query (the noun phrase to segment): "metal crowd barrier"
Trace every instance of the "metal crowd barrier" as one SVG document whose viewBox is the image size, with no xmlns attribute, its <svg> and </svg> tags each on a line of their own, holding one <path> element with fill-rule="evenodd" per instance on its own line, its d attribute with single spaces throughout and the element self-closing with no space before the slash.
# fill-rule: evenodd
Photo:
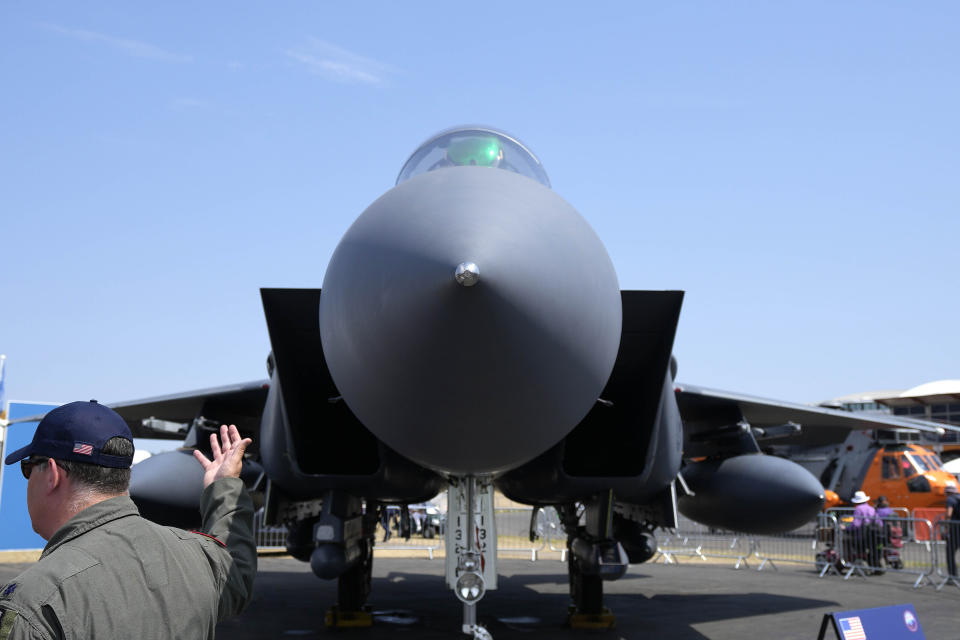
<svg viewBox="0 0 960 640">
<path fill-rule="evenodd" d="M 535 527 L 538 537 L 533 543 L 529 539 L 529 530 L 532 510 L 528 508 L 495 508 L 495 517 L 498 551 L 528 553 L 534 562 L 540 552 L 546 547 L 550 529 L 547 515 L 542 511 L 538 512 Z M 396 530 L 392 530 L 388 540 L 384 540 L 385 535 L 382 525 L 377 525 L 376 548 L 381 549 L 401 551 L 425 551 L 432 560 L 436 551 L 442 549 L 444 542 L 443 531 L 438 536 L 428 537 L 422 534 L 414 533 L 407 539 L 401 538 Z"/>
<path fill-rule="evenodd" d="M 820 570 L 818 574 L 821 578 L 828 573 L 833 572 L 840 575 L 844 566 L 841 554 L 842 546 L 840 540 L 840 525 L 835 513 L 821 513 L 817 515 L 816 530 L 812 545 L 815 553 L 814 557 L 815 567 Z"/>
<path fill-rule="evenodd" d="M 915 577 L 913 586 L 917 588 L 925 583 L 935 584 L 934 575 L 940 578 L 938 589 L 950 582 L 960 587 L 960 578 L 948 576 L 945 569 L 947 524 L 942 525 L 935 541 L 918 541 L 908 537 L 904 533 L 924 527 L 933 531 L 931 523 L 925 519 L 904 517 L 887 517 L 881 525 L 853 528 L 843 512 L 820 513 L 816 520 L 791 532 L 775 535 L 747 535 L 716 530 L 682 518 L 676 531 L 659 530 L 657 534 L 659 556 L 666 563 L 677 563 L 677 558 L 685 555 L 706 561 L 713 558 L 735 560 L 734 568 L 748 567 L 751 560 L 758 561 L 757 571 L 769 566 L 776 569 L 776 562 L 789 562 L 814 565 L 821 577 L 833 572 L 847 580 L 856 575 L 863 577 L 890 572 Z M 960 548 L 960 521 L 957 532 L 954 550 Z"/>
<path fill-rule="evenodd" d="M 690 556 L 704 561 L 713 558 L 735 561 L 734 568 L 749 567 L 748 559 L 755 554 L 755 544 L 748 536 L 709 527 L 682 517 L 676 530 L 672 531 L 660 529 L 656 533 L 659 557 L 667 564 L 676 564 L 680 556 Z"/>
<path fill-rule="evenodd" d="M 945 508 L 937 508 L 915 508 L 911 516 L 919 520 L 927 520 L 934 522 L 944 519 L 946 512 Z M 920 524 L 911 533 L 911 537 L 916 541 L 921 542 L 925 542 L 933 540 L 935 535 L 933 529 Z"/>
<path fill-rule="evenodd" d="M 851 577 L 890 573 L 916 576 L 913 585 L 915 589 L 928 582 L 938 590 L 950 584 L 960 588 L 960 581 L 954 564 L 952 576 L 948 555 L 952 553 L 956 563 L 960 563 L 960 520 L 947 521 L 901 516 L 884 518 L 883 525 L 852 527 L 852 509 L 834 509 L 818 515 L 816 520 L 793 531 L 777 535 L 748 535 L 711 528 L 682 517 L 675 530 L 657 529 L 658 554 L 650 562 L 661 560 L 667 564 L 679 564 L 678 558 L 689 557 L 706 562 L 713 559 L 733 562 L 733 569 L 749 568 L 752 560 L 759 572 L 768 566 L 776 570 L 778 562 L 813 564 L 821 578 L 833 572 L 848 581 Z M 561 562 L 566 560 L 566 535 L 555 509 L 547 507 L 534 511 L 528 508 L 495 509 L 499 551 L 529 553 L 531 561 L 536 561 L 540 553 L 548 549 L 560 553 Z M 376 546 L 381 549 L 425 551 L 432 560 L 435 551 L 443 547 L 443 532 L 432 537 L 416 534 L 405 540 L 393 531 L 389 540 L 383 541 L 384 531 L 378 524 Z M 254 532 L 258 549 L 281 549 L 286 547 L 286 526 L 262 526 L 263 509 L 254 515 Z M 534 520 L 535 541 L 529 539 L 531 516 Z"/>
<path fill-rule="evenodd" d="M 264 509 L 260 508 L 254 515 L 254 522 L 253 527 L 254 537 L 258 550 L 268 550 L 285 549 L 288 530 L 285 525 L 265 526 L 263 524 Z"/>
<path fill-rule="evenodd" d="M 960 578 L 957 569 L 958 557 L 960 549 L 960 520 L 938 520 L 935 524 L 935 539 L 932 543 L 934 547 L 937 560 L 936 567 L 936 575 L 939 580 L 936 584 L 936 590 L 940 590 L 949 583 L 960 588 Z"/>
<path fill-rule="evenodd" d="M 845 518 L 852 519 L 856 507 L 833 507 L 825 511 L 826 513 L 833 514 L 841 521 Z M 902 507 L 891 508 L 894 516 L 898 517 L 907 518 L 912 516 L 917 517 L 910 513 L 909 509 Z"/>
<path fill-rule="evenodd" d="M 561 553 L 560 558 L 561 562 L 566 562 L 567 546 L 567 536 L 560 520 L 559 515 L 554 507 L 543 507 L 540 512 L 543 513 L 544 531 L 547 547 L 550 551 Z"/>
<path fill-rule="evenodd" d="M 834 516 L 826 514 L 818 514 L 818 518 L 792 531 L 779 534 L 753 535 L 748 536 L 752 542 L 755 559 L 760 562 L 756 570 L 761 571 L 768 566 L 778 571 L 777 563 L 790 563 L 809 564 L 813 562 L 818 567 L 818 554 L 825 550 L 832 537 L 836 521 Z M 821 539 L 821 532 L 825 532 L 827 540 Z"/>
<path fill-rule="evenodd" d="M 547 515 L 543 509 L 532 510 L 528 508 L 504 508 L 494 510 L 498 537 L 497 544 L 498 551 L 530 553 L 531 561 L 536 561 L 539 552 L 543 551 L 547 544 L 547 536 L 550 529 Z M 535 540 L 531 542 L 529 536 L 531 517 L 535 518 L 534 524 Z"/>
<path fill-rule="evenodd" d="M 381 523 L 378 523 L 376 530 L 375 549 L 380 549 L 396 551 L 423 551 L 427 553 L 428 557 L 432 560 L 436 551 L 442 548 L 444 543 L 444 531 L 442 530 L 437 534 L 425 528 L 420 534 L 412 531 L 409 538 L 402 538 L 397 530 L 391 527 L 390 535 L 388 539 Z M 413 528 L 413 521 L 410 526 Z"/>
<path fill-rule="evenodd" d="M 845 518 L 838 520 L 834 514 L 829 514 L 834 522 L 825 526 L 833 528 L 832 532 L 822 532 L 821 536 L 827 546 L 818 552 L 817 565 L 821 570 L 821 577 L 833 569 L 847 580 L 855 575 L 863 577 L 891 572 L 917 576 L 913 586 L 918 587 L 927 581 L 931 582 L 936 568 L 936 547 L 929 541 L 918 541 L 907 535 L 918 528 L 931 526 L 928 520 L 904 517 L 886 517 L 879 523 L 864 523 L 856 527 Z"/>
</svg>

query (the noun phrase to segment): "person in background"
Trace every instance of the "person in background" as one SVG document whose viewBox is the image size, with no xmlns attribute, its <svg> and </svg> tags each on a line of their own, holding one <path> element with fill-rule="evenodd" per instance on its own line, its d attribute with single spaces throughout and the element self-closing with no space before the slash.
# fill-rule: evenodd
<svg viewBox="0 0 960 640">
<path fill-rule="evenodd" d="M 382 505 L 380 508 L 380 523 L 384 530 L 384 534 L 382 542 L 388 542 L 392 535 L 391 528 L 391 524 L 388 509 L 386 505 Z"/>
<path fill-rule="evenodd" d="M 853 521 L 850 526 L 852 528 L 859 528 L 871 524 L 879 524 L 875 508 L 869 504 L 870 496 L 866 495 L 862 490 L 858 490 L 854 495 L 850 502 L 855 505 L 853 516 Z"/>
<path fill-rule="evenodd" d="M 870 497 L 859 489 L 851 500 L 852 504 L 856 505 L 853 514 L 853 522 L 849 525 L 847 533 L 850 537 L 850 543 L 853 547 L 853 556 L 860 556 L 866 559 L 871 568 L 879 568 L 879 539 L 881 522 L 874 507 L 869 504 Z"/>
<path fill-rule="evenodd" d="M 876 511 L 876 515 L 882 522 L 886 522 L 887 519 L 893 516 L 893 510 L 890 506 L 886 497 L 882 495 L 877 498 Z"/>
<path fill-rule="evenodd" d="M 956 565 L 956 553 L 960 546 L 960 495 L 955 485 L 949 485 L 945 488 L 946 502 L 946 525 L 945 546 L 948 574 L 952 577 L 958 577 Z"/>
</svg>

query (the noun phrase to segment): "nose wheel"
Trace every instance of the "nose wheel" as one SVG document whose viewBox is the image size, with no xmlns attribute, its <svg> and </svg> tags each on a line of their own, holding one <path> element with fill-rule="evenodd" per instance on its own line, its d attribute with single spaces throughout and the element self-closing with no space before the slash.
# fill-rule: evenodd
<svg viewBox="0 0 960 640">
<path fill-rule="evenodd" d="M 475 640 L 493 640 L 492 635 L 483 627 L 476 624 L 468 625 L 464 624 L 463 629 L 464 633 L 471 636 Z"/>
</svg>

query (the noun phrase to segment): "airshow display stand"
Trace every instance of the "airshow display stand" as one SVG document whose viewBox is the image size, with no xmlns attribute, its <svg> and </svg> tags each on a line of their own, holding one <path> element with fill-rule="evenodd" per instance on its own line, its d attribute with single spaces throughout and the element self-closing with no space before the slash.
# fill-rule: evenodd
<svg viewBox="0 0 960 640">
<path fill-rule="evenodd" d="M 0 459 L 0 551 L 17 550 L 44 549 L 46 541 L 33 531 L 26 503 L 27 480 L 22 476 L 19 465 L 5 466 Z M 4 458 L 10 453 L 28 444 L 32 439 L 39 421 L 12 424 L 6 427 L 0 452 Z M 8 419 L 13 420 L 43 414 L 59 405 L 55 403 L 25 402 L 11 401 L 8 406 Z"/>
<path fill-rule="evenodd" d="M 914 607 L 910 603 L 862 610 L 855 610 L 825 614 L 817 640 L 825 640 L 828 636 L 828 628 L 832 628 L 838 640 L 921 640 L 925 638 Z"/>
</svg>

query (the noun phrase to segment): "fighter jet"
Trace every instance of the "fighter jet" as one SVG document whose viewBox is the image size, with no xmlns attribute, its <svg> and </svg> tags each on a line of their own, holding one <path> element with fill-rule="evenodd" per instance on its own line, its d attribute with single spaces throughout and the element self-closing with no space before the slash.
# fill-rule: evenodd
<svg viewBox="0 0 960 640">
<path fill-rule="evenodd" d="M 566 530 L 573 616 L 604 616 L 602 581 L 621 578 L 630 563 L 644 562 L 656 554 L 655 528 L 677 526 L 678 510 L 702 522 L 744 532 L 788 531 L 810 520 L 823 504 L 823 488 L 815 476 L 787 459 L 760 453 L 757 432 L 728 404 L 711 405 L 709 394 L 675 387 L 676 364 L 671 354 L 683 297 L 682 291 L 621 290 L 611 261 L 599 237 L 580 214 L 552 189 L 541 161 L 518 139 L 494 128 L 471 126 L 448 129 L 428 139 L 405 161 L 395 185 L 369 206 L 346 232 L 329 261 L 321 288 L 260 290 L 272 349 L 267 359 L 268 380 L 113 405 L 138 433 L 159 430 L 185 439 L 186 449 L 206 446 L 208 431 L 232 422 L 255 441 L 244 476 L 264 506 L 266 522 L 286 524 L 290 554 L 309 563 L 319 578 L 338 579 L 338 601 L 327 619 L 357 621 L 369 596 L 375 531 L 381 506 L 425 502 L 446 488 L 449 492 L 446 539 L 447 584 L 464 604 L 463 632 L 478 639 L 490 636 L 477 622 L 477 602 L 497 584 L 493 491 L 525 504 L 556 507 Z M 131 493 L 146 517 L 181 526 L 197 519 L 200 473 L 187 449 L 153 456 L 134 468 Z M 799 429 L 786 412 L 762 436 Z M 691 412 L 686 422 L 678 405 L 678 392 Z"/>
</svg>

